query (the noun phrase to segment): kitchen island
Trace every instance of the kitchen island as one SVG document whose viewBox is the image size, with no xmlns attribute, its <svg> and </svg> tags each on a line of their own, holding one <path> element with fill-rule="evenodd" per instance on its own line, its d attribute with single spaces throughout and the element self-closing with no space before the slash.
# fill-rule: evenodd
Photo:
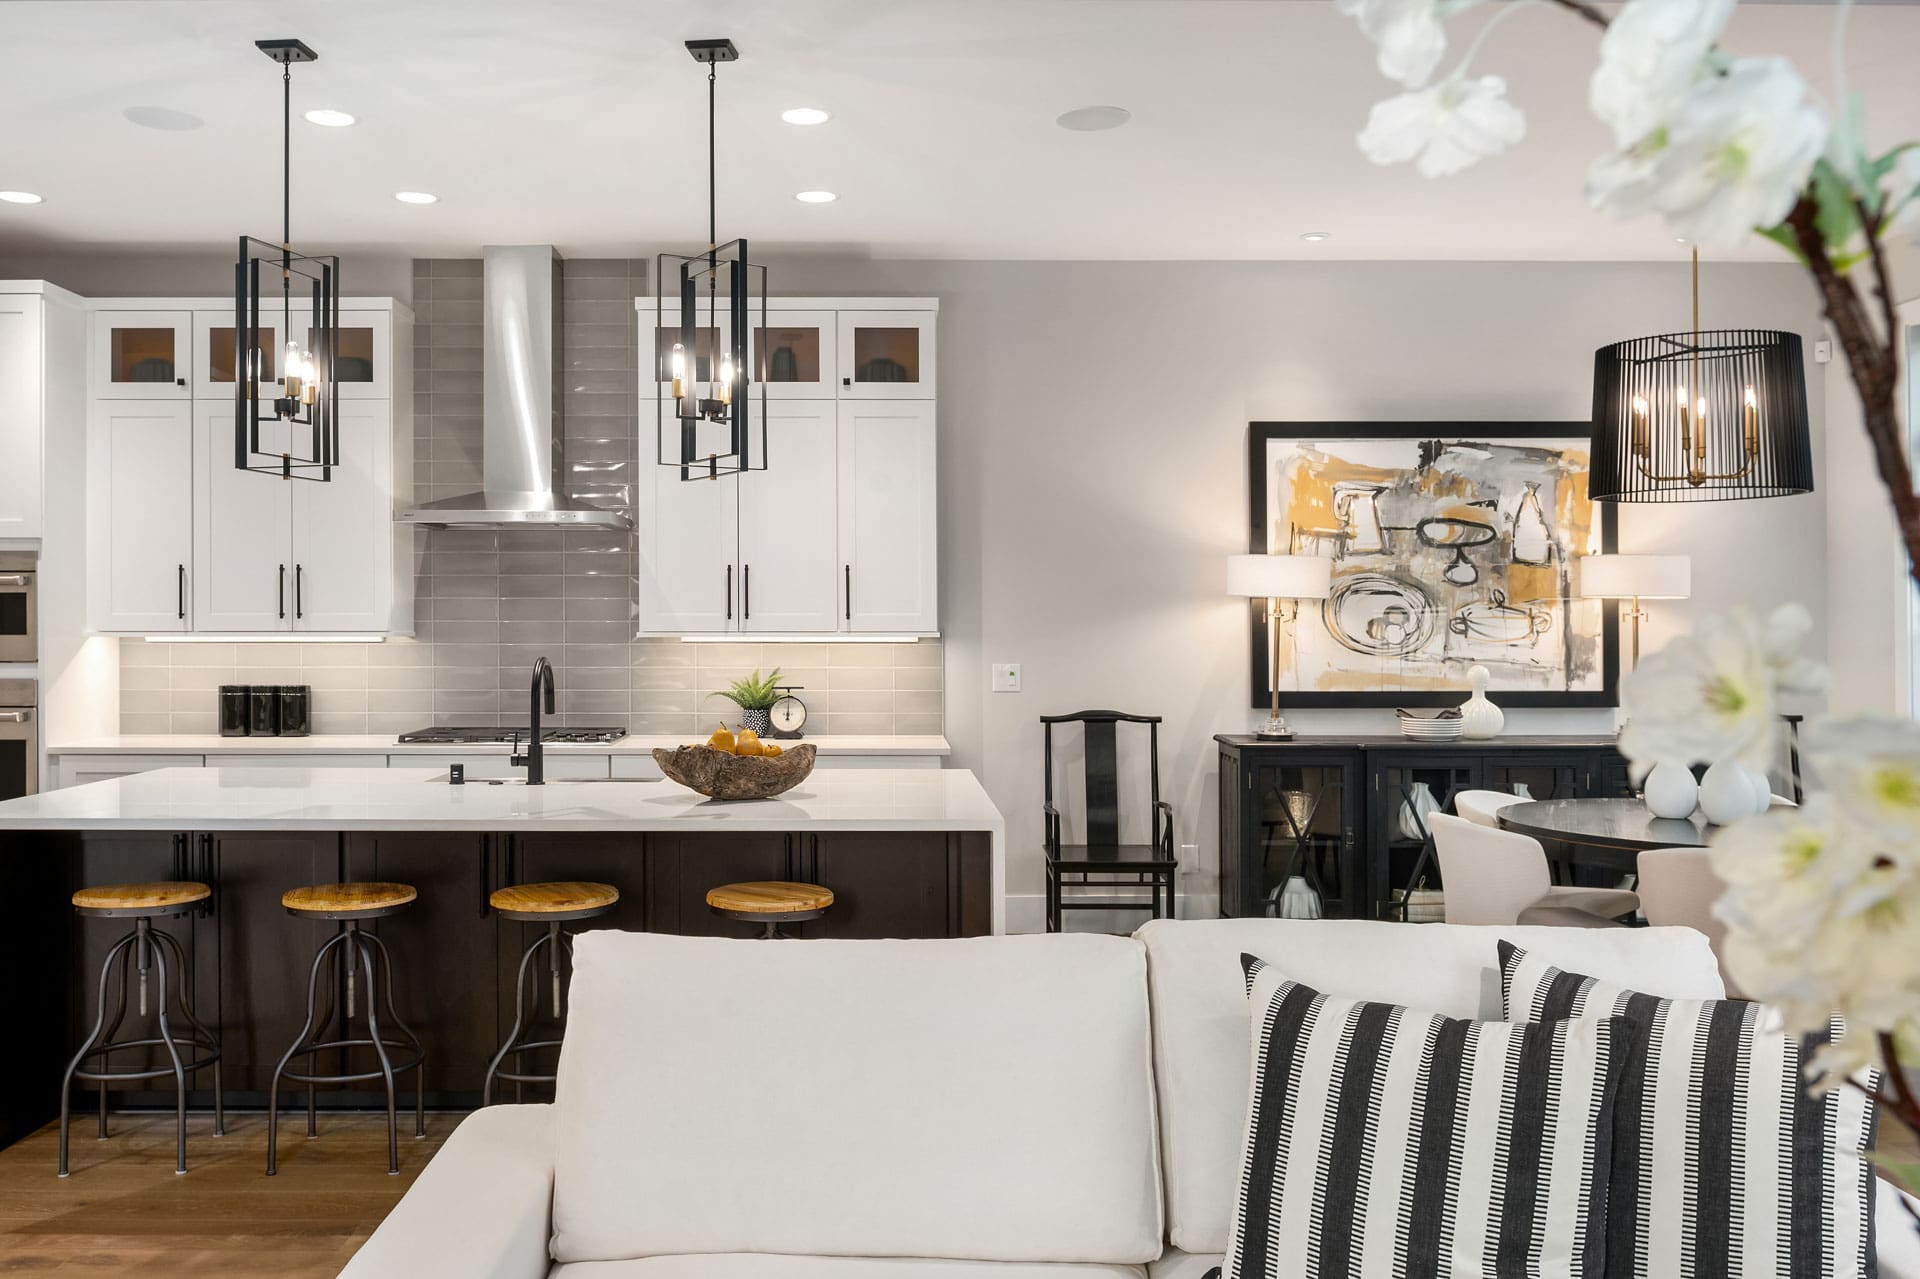
<svg viewBox="0 0 1920 1279">
<path fill-rule="evenodd" d="M 222 1033 L 229 1104 L 262 1105 L 275 1059 L 301 1028 L 308 964 L 332 925 L 286 915 L 279 895 L 302 884 L 379 879 L 414 884 L 419 900 L 373 926 L 394 953 L 395 1004 L 428 1046 L 428 1105 L 474 1105 L 488 1058 L 512 1021 L 515 972 L 532 927 L 500 920 L 486 905 L 493 888 L 538 880 L 595 880 L 615 885 L 622 897 L 614 912 L 590 926 L 747 937 L 756 930 L 711 914 L 703 901 L 709 887 L 741 879 L 821 882 L 837 894 L 832 910 L 804 928 L 808 937 L 935 937 L 980 935 L 1004 930 L 1004 822 L 968 770 L 824 768 L 776 799 L 722 804 L 664 780 L 553 781 L 542 787 L 482 780 L 451 786 L 443 769 L 395 768 L 171 768 L 0 802 L 0 882 L 15 919 L 0 935 L 0 963 L 34 980 L 14 982 L 14 1049 L 0 1079 L 0 1141 L 10 1141 L 55 1113 L 61 1068 L 90 1023 L 99 961 L 127 921 L 75 918 L 67 899 L 79 885 L 194 878 L 214 889 L 203 909 L 163 924 L 186 948 L 197 1008 Z M 367 1105 L 373 1094 L 334 1091 L 333 1104 Z"/>
</svg>

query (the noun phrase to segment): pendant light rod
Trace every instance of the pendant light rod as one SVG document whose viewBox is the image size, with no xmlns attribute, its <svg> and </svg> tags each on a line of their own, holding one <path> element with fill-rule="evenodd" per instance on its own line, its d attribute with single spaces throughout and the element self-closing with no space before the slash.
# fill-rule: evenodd
<svg viewBox="0 0 1920 1279">
<path fill-rule="evenodd" d="M 717 165 L 716 132 L 717 63 L 709 61 L 709 244 L 710 252 L 717 250 Z"/>
</svg>

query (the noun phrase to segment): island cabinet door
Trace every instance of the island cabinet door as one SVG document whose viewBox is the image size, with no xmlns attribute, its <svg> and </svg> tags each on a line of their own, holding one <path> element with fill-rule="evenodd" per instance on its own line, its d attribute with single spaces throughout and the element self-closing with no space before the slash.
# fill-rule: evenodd
<svg viewBox="0 0 1920 1279">
<path fill-rule="evenodd" d="M 734 833 L 646 834 L 646 930 L 683 935 L 755 937 L 761 929 L 715 915 L 706 904 L 705 895 L 712 887 L 735 882 L 797 879 L 797 837 L 775 833 Z"/>
<path fill-rule="evenodd" d="M 414 887 L 419 897 L 406 908 L 371 925 L 392 956 L 394 1013 L 423 1041 L 427 1054 L 426 1079 L 429 1106 L 466 1103 L 480 1091 L 488 1062 L 505 1028 L 498 1023 L 494 981 L 499 943 L 497 924 L 486 897 L 498 883 L 496 840 L 476 833 L 423 831 L 398 833 L 352 833 L 346 836 L 345 878 L 405 883 Z"/>
<path fill-rule="evenodd" d="M 805 936 L 852 938 L 936 938 L 983 934 L 990 930 L 990 918 L 984 911 L 967 907 L 987 901 L 991 883 L 972 882 L 991 869 L 984 858 L 969 858 L 964 834 L 937 832 L 839 832 L 805 837 L 801 878 L 831 888 L 836 901 L 825 917 L 806 925 Z"/>
<path fill-rule="evenodd" d="M 308 977 L 316 949 L 334 929 L 330 923 L 290 916 L 281 905 L 281 896 L 291 888 L 339 881 L 339 837 L 333 833 L 207 833 L 194 838 L 204 865 L 209 867 L 213 892 L 209 928 L 201 929 L 200 966 L 216 972 L 218 1023 L 223 1049 L 223 1080 L 230 1104 L 263 1105 L 275 1065 L 302 1030 Z"/>
</svg>

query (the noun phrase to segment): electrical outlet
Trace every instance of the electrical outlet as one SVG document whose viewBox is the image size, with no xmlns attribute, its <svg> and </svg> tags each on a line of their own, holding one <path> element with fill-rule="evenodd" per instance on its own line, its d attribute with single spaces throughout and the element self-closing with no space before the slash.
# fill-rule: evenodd
<svg viewBox="0 0 1920 1279">
<path fill-rule="evenodd" d="M 1021 691 L 1021 666 L 1016 663 L 993 663 L 992 668 L 991 687 L 993 692 L 1012 692 L 1016 693 Z"/>
<path fill-rule="evenodd" d="M 1833 358 L 1833 345 L 1831 340 L 1821 339 L 1814 342 L 1814 358 L 1816 363 L 1823 364 L 1831 362 Z"/>
</svg>

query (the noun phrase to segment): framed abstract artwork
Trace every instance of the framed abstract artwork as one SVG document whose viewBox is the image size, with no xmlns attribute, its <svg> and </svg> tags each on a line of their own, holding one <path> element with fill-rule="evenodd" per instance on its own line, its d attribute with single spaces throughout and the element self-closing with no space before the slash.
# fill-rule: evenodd
<svg viewBox="0 0 1920 1279">
<path fill-rule="evenodd" d="M 1472 666 L 1486 666 L 1494 701 L 1506 707 L 1600 707 L 1617 705 L 1618 642 L 1615 606 L 1574 595 L 1576 560 L 1614 548 L 1614 509 L 1589 499 L 1587 422 L 1253 423 L 1249 430 L 1251 552 L 1323 556 L 1332 560 L 1330 597 L 1301 602 L 1279 638 L 1280 700 L 1288 706 L 1448 706 L 1465 701 Z M 1252 706 L 1267 707 L 1272 653 L 1263 600 L 1251 609 Z"/>
</svg>

